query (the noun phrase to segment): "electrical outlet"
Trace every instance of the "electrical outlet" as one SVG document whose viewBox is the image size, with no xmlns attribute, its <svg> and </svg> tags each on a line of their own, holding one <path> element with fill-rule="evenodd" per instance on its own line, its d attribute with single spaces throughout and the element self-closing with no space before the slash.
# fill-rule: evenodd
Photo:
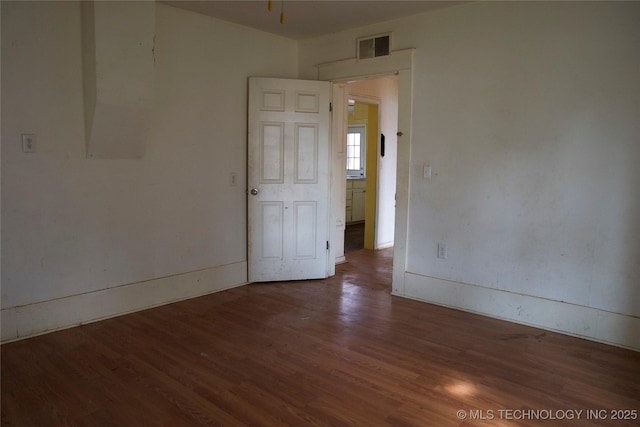
<svg viewBox="0 0 640 427">
<path fill-rule="evenodd" d="M 440 259 L 447 259 L 447 254 L 448 250 L 447 249 L 447 245 L 446 245 L 442 243 L 438 243 L 437 248 L 437 257 Z"/>
<path fill-rule="evenodd" d="M 234 187 L 237 186 L 237 172 L 236 174 L 235 172 L 230 174 L 230 186 Z"/>
<path fill-rule="evenodd" d="M 428 179 L 432 178 L 431 177 L 431 166 L 429 165 L 424 165 L 423 170 L 423 178 Z"/>
<path fill-rule="evenodd" d="M 37 139 L 35 134 L 22 134 L 22 149 L 24 153 L 34 153 L 36 152 L 37 144 Z"/>
</svg>

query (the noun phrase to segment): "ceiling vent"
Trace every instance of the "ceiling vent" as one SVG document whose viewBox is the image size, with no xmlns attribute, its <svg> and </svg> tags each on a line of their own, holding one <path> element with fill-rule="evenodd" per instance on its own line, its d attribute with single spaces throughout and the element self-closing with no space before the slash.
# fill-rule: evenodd
<svg viewBox="0 0 640 427">
<path fill-rule="evenodd" d="M 380 34 L 357 39 L 357 58 L 360 60 L 374 58 L 382 56 L 388 56 L 390 52 L 391 33 L 384 34 Z"/>
</svg>

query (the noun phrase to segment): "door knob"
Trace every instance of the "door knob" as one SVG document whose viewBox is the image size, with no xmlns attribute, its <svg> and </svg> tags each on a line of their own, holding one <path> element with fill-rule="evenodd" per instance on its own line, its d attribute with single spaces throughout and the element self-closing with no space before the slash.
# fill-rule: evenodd
<svg viewBox="0 0 640 427">
<path fill-rule="evenodd" d="M 254 188 L 250 190 L 250 193 L 255 196 L 256 195 L 259 193 L 259 190 L 255 188 Z"/>
</svg>

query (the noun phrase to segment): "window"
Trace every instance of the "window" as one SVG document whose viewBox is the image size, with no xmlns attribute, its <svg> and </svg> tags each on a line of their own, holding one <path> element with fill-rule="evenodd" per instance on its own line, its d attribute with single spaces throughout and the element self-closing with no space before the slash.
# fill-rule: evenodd
<svg viewBox="0 0 640 427">
<path fill-rule="evenodd" d="M 365 158 L 366 136 L 366 127 L 363 125 L 353 125 L 348 127 L 347 140 L 347 176 L 352 177 L 365 178 Z"/>
</svg>

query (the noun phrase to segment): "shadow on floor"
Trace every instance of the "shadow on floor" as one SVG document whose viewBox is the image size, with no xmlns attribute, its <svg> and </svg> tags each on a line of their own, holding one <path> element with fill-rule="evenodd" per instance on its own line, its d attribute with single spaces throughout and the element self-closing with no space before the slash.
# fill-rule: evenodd
<svg viewBox="0 0 640 427">
<path fill-rule="evenodd" d="M 356 251 L 364 248 L 364 234 L 365 222 L 360 222 L 362 223 L 349 224 L 346 226 L 345 233 L 345 253 Z"/>
</svg>

